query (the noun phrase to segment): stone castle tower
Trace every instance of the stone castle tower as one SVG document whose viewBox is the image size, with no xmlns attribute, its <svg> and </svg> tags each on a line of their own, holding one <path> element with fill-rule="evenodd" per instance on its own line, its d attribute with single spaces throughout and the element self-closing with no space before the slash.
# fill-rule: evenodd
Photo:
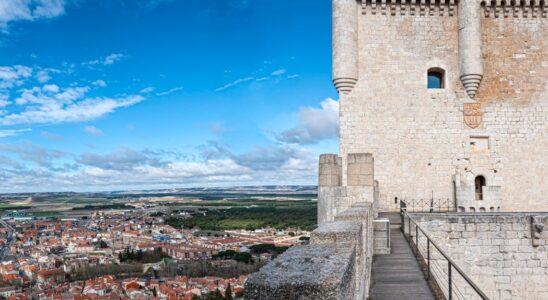
<svg viewBox="0 0 548 300">
<path fill-rule="evenodd" d="M 548 207 L 548 40 L 547 0 L 442 0 L 438 1 L 424 0 L 333 0 L 333 81 L 340 95 L 340 156 L 322 156 L 320 163 L 320 193 L 342 193 L 354 193 L 361 177 L 368 184 L 362 187 L 369 193 L 378 190 L 379 211 L 389 211 L 398 209 L 397 199 L 444 198 L 453 200 L 460 211 L 546 211 Z M 375 160 L 374 176 L 378 189 L 371 189 L 373 170 L 366 166 L 373 156 Z M 326 216 L 330 210 L 329 203 L 320 208 Z M 371 153 L 372 157 L 361 157 L 355 153 Z M 351 167 L 357 163 L 365 164 L 363 169 Z M 358 170 L 364 177 L 351 175 Z"/>
</svg>

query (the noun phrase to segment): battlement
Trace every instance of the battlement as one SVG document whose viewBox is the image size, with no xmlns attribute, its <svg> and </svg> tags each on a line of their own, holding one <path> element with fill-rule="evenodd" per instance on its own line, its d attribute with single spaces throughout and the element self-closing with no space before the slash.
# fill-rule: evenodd
<svg viewBox="0 0 548 300">
<path fill-rule="evenodd" d="M 318 204 L 318 224 L 333 221 L 336 215 L 349 208 L 355 203 L 368 202 L 375 203 L 374 159 L 371 154 L 358 153 L 360 154 L 349 154 L 345 160 L 346 168 L 343 168 L 343 158 L 335 154 L 324 154 L 320 156 L 319 165 Z M 343 169 L 346 170 L 346 177 L 343 173 Z"/>
<path fill-rule="evenodd" d="M 510 17 L 519 18 L 517 17 L 530 18 L 547 18 L 548 14 L 548 2 L 545 0 L 486 0 L 481 2 L 485 17 L 489 18 L 492 17 L 497 18 L 502 17 L 506 18 Z"/>
<path fill-rule="evenodd" d="M 372 258 L 374 253 L 389 253 L 389 227 L 387 221 L 374 225 L 374 220 L 377 215 L 377 210 L 374 175 L 374 160 L 371 154 L 356 153 L 358 154 L 349 154 L 345 160 L 347 168 L 343 168 L 343 159 L 335 154 L 325 154 L 320 156 L 319 165 L 318 209 L 318 228 L 311 233 L 310 245 L 293 247 L 258 272 L 252 275 L 246 283 L 246 296 L 250 299 L 367 299 L 369 294 Z M 343 185 L 343 169 L 347 172 L 347 184 Z"/>
<path fill-rule="evenodd" d="M 245 285 L 246 299 L 284 300 L 299 299 L 335 300 L 346 299 L 368 299 L 373 251 L 373 210 L 372 203 L 360 203 L 354 205 L 342 213 L 336 216 L 335 221 L 323 223 L 312 233 L 309 245 L 293 247 L 281 255 L 258 272 L 251 275 Z"/>
<path fill-rule="evenodd" d="M 363 15 L 390 15 L 394 16 L 398 15 L 423 16 L 455 16 L 459 0 L 441 0 L 437 1 L 433 0 L 361 0 L 361 11 Z M 482 9 L 483 7 L 485 17 L 492 17 L 496 18 L 501 17 L 512 17 L 516 18 L 520 17 L 527 18 L 546 18 L 548 15 L 548 2 L 544 0 L 485 0 L 480 2 Z"/>
<path fill-rule="evenodd" d="M 427 16 L 454 16 L 457 5 L 457 0 L 440 0 L 438 1 L 432 0 L 364 0 L 361 2 L 362 10 L 362 14 L 365 15 L 369 14 L 374 15 L 378 14 L 383 15 L 389 15 L 396 16 L 394 15 Z"/>
</svg>

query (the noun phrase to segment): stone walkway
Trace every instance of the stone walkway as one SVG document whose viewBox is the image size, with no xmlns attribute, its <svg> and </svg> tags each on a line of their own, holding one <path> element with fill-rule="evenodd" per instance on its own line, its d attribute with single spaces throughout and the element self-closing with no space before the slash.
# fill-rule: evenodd
<svg viewBox="0 0 548 300">
<path fill-rule="evenodd" d="M 372 266 L 372 283 L 370 293 L 371 300 L 401 300 L 399 299 L 412 300 L 418 299 L 422 300 L 435 299 L 409 245 L 405 239 L 400 229 L 401 221 L 399 214 L 395 213 L 391 214 L 379 214 L 383 218 L 389 217 L 391 225 L 391 254 L 387 255 L 375 255 Z"/>
</svg>

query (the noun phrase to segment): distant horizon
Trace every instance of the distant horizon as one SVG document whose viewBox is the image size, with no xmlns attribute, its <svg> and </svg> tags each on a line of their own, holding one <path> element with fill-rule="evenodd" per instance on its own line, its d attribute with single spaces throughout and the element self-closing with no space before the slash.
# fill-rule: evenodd
<svg viewBox="0 0 548 300">
<path fill-rule="evenodd" d="M 169 188 L 173 186 L 203 186 L 315 184 L 319 154 L 338 152 L 338 95 L 331 81 L 331 2 L 310 0 L 294 1 L 218 0 L 214 1 L 148 0 L 111 1 L 107 0 L 32 1 L 7 1 L 0 9 L 0 193 L 115 190 Z"/>
<path fill-rule="evenodd" d="M 199 186 L 179 187 L 175 187 L 156 189 L 125 189 L 111 190 L 77 191 L 72 190 L 60 191 L 54 191 L 22 192 L 8 193 L 0 192 L 0 196 L 5 195 L 30 194 L 52 194 L 61 193 L 59 194 L 67 193 L 82 194 L 93 193 L 102 194 L 100 193 L 133 192 L 142 192 L 165 191 L 175 189 L 183 190 L 198 189 L 238 189 L 268 187 L 286 187 L 317 188 L 319 185 L 311 185 L 304 184 L 302 185 L 253 185 L 237 186 L 239 185 L 231 186 Z M 264 192 L 268 192 L 265 189 Z"/>
</svg>

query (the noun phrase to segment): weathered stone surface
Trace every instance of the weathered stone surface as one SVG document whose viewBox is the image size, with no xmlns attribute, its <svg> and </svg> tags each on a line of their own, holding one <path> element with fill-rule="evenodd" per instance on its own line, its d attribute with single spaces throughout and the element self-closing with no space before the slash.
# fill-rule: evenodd
<svg viewBox="0 0 548 300">
<path fill-rule="evenodd" d="M 538 234 L 540 227 L 548 227 L 548 213 L 487 213 L 481 214 L 459 213 L 457 214 L 410 214 L 414 219 L 425 229 L 434 240 L 483 290 L 491 299 L 546 299 L 548 294 L 548 233 L 543 230 Z M 446 265 L 445 260 L 434 257 L 433 265 L 442 267 Z M 464 291 L 466 284 L 460 280 L 454 283 L 459 289 Z M 473 293 L 469 290 L 467 297 L 472 298 Z"/>
<path fill-rule="evenodd" d="M 318 186 L 318 224 L 334 221 L 335 216 L 350 209 L 352 207 L 358 204 L 367 202 L 373 204 L 375 203 L 375 186 Z M 368 206 L 368 211 L 372 206 Z"/>
<path fill-rule="evenodd" d="M 375 255 L 380 254 L 390 254 L 391 249 L 390 242 L 391 239 L 390 234 L 391 233 L 390 228 L 390 220 L 386 218 L 381 219 L 377 219 L 373 221 L 373 225 L 374 243 L 373 250 Z"/>
<path fill-rule="evenodd" d="M 335 243 L 352 245 L 353 244 L 357 244 L 359 240 L 358 239 L 360 235 L 361 226 L 358 224 L 347 222 L 339 221 L 321 224 L 317 229 L 312 232 L 310 242 L 312 244 L 320 244 Z"/>
<path fill-rule="evenodd" d="M 334 187 L 341 185 L 342 175 L 342 160 L 338 155 L 334 154 L 321 154 L 319 161 L 319 181 L 318 186 L 327 187 L 327 186 Z"/>
<path fill-rule="evenodd" d="M 347 185 L 350 187 L 356 186 L 361 187 L 374 187 L 374 165 L 373 158 L 371 154 L 361 153 L 353 153 L 348 155 L 347 164 Z"/>
<path fill-rule="evenodd" d="M 293 300 L 316 299 L 320 300 L 353 299 L 355 290 L 353 275 L 355 266 L 355 252 L 353 247 L 342 247 L 336 244 L 317 244 L 291 248 L 271 263 L 264 267 L 257 273 L 252 274 L 245 284 L 246 299 Z"/>
</svg>

